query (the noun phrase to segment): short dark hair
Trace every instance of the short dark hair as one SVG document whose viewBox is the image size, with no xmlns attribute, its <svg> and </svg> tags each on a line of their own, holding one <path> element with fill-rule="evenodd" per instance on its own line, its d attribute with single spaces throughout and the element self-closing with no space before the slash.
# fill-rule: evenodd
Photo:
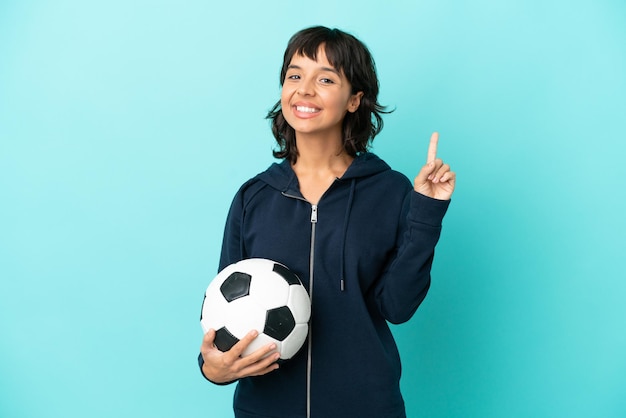
<svg viewBox="0 0 626 418">
<path fill-rule="evenodd" d="M 343 73 L 352 86 L 352 94 L 363 92 L 358 109 L 353 113 L 348 112 L 343 122 L 343 148 L 353 158 L 359 153 L 367 151 L 374 138 L 383 128 L 382 114 L 386 113 L 385 108 L 378 103 L 379 84 L 374 60 L 366 46 L 354 36 L 338 29 L 331 29 L 320 25 L 301 30 L 292 36 L 285 51 L 280 77 L 280 85 L 283 85 L 288 67 L 294 55 L 302 55 L 315 60 L 319 47 L 324 44 L 326 56 L 332 66 Z M 296 162 L 298 155 L 295 138 L 295 131 L 283 117 L 280 99 L 268 113 L 266 118 L 271 120 L 272 132 L 278 144 L 278 149 L 273 150 L 274 158 L 288 158 L 292 163 Z"/>
</svg>

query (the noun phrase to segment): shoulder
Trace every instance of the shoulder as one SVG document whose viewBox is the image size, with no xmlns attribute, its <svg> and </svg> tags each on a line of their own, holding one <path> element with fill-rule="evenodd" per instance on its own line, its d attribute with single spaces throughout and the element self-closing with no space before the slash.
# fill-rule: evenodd
<svg viewBox="0 0 626 418">
<path fill-rule="evenodd" d="M 408 189 L 412 188 L 412 184 L 408 177 L 401 172 L 394 169 L 384 160 L 375 154 L 371 153 L 367 153 L 363 155 L 366 162 L 373 166 L 378 167 L 378 169 L 373 170 L 374 178 L 381 187 L 390 187 L 396 190 L 406 191 Z"/>
<path fill-rule="evenodd" d="M 262 190 L 268 185 L 256 176 L 247 181 L 241 185 L 236 194 L 234 200 L 239 203 L 243 206 L 247 206 L 252 199 Z"/>
<path fill-rule="evenodd" d="M 269 188 L 271 189 L 280 191 L 285 189 L 290 182 L 293 175 L 293 173 L 288 163 L 284 161 L 271 164 L 267 169 L 251 178 L 241 185 L 237 192 L 235 199 L 241 200 L 244 206 L 252 200 L 260 192 Z"/>
</svg>

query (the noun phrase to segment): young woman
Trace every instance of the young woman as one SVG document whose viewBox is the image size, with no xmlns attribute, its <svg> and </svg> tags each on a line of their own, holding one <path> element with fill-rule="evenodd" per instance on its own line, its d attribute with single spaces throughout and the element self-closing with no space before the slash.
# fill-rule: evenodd
<svg viewBox="0 0 626 418">
<path fill-rule="evenodd" d="M 438 135 L 432 135 L 425 163 L 412 183 L 367 149 L 381 129 L 383 108 L 378 102 L 378 81 L 373 60 L 367 48 L 353 36 L 336 29 L 313 27 L 297 32 L 287 45 L 280 77 L 282 88 L 281 99 L 268 114 L 278 146 L 273 155 L 283 160 L 244 184 L 235 196 L 227 219 L 219 269 L 242 259 L 256 257 L 271 259 L 286 265 L 300 277 L 308 290 L 312 301 L 312 316 L 307 344 L 295 357 L 279 366 L 274 346 L 269 345 L 246 357 L 239 356 L 258 333 L 254 330 L 227 352 L 220 352 L 214 345 L 215 330 L 211 330 L 204 335 L 199 362 L 203 375 L 212 382 L 222 384 L 238 381 L 233 404 L 236 417 L 341 417 L 376 418 L 405 417 L 405 409 L 399 386 L 401 370 L 400 357 L 387 322 L 397 324 L 409 320 L 425 297 L 430 285 L 430 270 L 443 219 L 455 185 L 455 174 L 436 156 Z"/>
</svg>

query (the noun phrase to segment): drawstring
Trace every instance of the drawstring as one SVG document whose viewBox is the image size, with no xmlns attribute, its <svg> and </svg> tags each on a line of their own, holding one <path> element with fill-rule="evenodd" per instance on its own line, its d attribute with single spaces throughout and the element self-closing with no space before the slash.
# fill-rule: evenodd
<svg viewBox="0 0 626 418">
<path fill-rule="evenodd" d="M 340 281 L 340 288 L 342 292 L 345 290 L 345 252 L 346 240 L 348 225 L 349 218 L 353 202 L 355 189 L 356 180 L 354 177 L 351 181 L 350 193 L 347 204 L 346 209 L 344 220 L 344 224 L 342 234 L 341 248 L 340 261 L 340 272 L 341 276 Z"/>
</svg>

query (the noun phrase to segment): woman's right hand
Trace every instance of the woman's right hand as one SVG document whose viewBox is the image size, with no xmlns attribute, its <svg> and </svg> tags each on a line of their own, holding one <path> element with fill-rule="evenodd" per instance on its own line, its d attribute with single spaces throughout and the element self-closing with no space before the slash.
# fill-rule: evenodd
<svg viewBox="0 0 626 418">
<path fill-rule="evenodd" d="M 246 357 L 241 357 L 242 353 L 257 336 L 258 332 L 254 330 L 250 332 L 227 352 L 220 351 L 214 344 L 215 336 L 215 330 L 210 329 L 204 336 L 201 348 L 201 352 L 204 362 L 202 369 L 202 373 L 210 380 L 216 383 L 227 383 L 245 377 L 263 375 L 275 370 L 280 366 L 275 362 L 279 359 L 280 355 L 276 350 L 276 345 L 272 343 L 266 345 L 260 348 Z"/>
</svg>

